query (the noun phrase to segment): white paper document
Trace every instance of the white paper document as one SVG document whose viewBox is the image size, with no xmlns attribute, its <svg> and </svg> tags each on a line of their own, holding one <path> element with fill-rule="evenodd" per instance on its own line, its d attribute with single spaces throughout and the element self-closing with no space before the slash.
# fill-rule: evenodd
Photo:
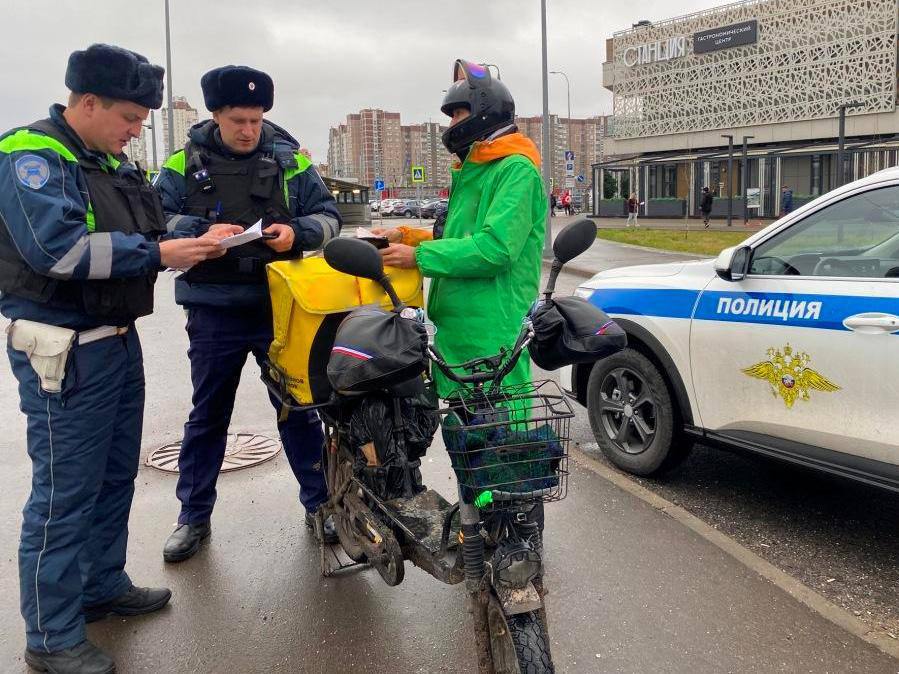
<svg viewBox="0 0 899 674">
<path fill-rule="evenodd" d="M 254 241 L 261 238 L 263 234 L 262 229 L 262 220 L 260 220 L 240 234 L 232 235 L 221 240 L 220 243 L 223 248 L 227 249 Z"/>
<path fill-rule="evenodd" d="M 369 230 L 362 227 L 357 227 L 355 232 L 356 238 L 365 239 L 371 239 L 384 238 L 381 236 L 375 235 Z"/>
</svg>

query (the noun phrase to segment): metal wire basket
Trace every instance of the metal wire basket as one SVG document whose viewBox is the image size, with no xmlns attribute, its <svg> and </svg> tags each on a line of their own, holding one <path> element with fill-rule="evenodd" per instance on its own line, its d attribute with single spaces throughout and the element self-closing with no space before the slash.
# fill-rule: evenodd
<svg viewBox="0 0 899 674">
<path fill-rule="evenodd" d="M 520 385 L 499 387 L 487 390 L 461 389 L 447 398 L 448 408 L 442 410 L 443 438 L 465 502 L 474 504 L 483 510 L 502 502 L 530 500 L 557 501 L 567 494 L 570 422 L 574 415 L 569 402 L 556 383 L 548 380 Z"/>
</svg>

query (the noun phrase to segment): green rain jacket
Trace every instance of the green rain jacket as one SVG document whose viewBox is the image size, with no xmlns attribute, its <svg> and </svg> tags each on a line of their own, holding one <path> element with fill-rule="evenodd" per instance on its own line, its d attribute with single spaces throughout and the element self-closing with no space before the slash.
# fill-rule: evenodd
<svg viewBox="0 0 899 674">
<path fill-rule="evenodd" d="M 442 239 L 421 241 L 416 250 L 416 261 L 423 275 L 433 279 L 429 290 L 427 312 L 437 328 L 435 343 L 449 364 L 454 364 L 499 353 L 501 347 L 512 348 L 517 338 L 524 318 L 538 294 L 548 205 L 539 171 L 540 155 L 532 141 L 520 133 L 512 133 L 493 140 L 474 144 L 463 164 L 452 169 L 452 186 L 444 235 Z M 530 381 L 530 362 L 526 351 L 514 369 L 504 380 L 503 384 L 520 384 Z M 439 394 L 445 398 L 456 386 L 437 371 L 435 375 Z"/>
</svg>

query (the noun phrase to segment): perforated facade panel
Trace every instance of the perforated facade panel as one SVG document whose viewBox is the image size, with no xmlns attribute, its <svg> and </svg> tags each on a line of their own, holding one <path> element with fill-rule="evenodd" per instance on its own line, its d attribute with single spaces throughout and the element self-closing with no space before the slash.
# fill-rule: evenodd
<svg viewBox="0 0 899 674">
<path fill-rule="evenodd" d="M 611 62 L 604 65 L 604 84 L 614 91 L 614 118 L 610 127 L 610 136 L 623 139 L 801 121 L 836 117 L 840 104 L 858 100 L 863 106 L 847 114 L 891 112 L 896 108 L 897 70 L 897 0 L 751 0 L 615 34 Z M 721 49 L 701 54 L 694 53 L 694 33 L 738 24 L 757 19 L 758 41 L 753 44 Z"/>
</svg>

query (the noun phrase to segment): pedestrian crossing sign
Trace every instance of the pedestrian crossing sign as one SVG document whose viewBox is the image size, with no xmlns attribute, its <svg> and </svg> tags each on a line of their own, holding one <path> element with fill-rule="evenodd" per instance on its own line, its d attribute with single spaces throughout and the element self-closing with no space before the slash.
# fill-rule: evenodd
<svg viewBox="0 0 899 674">
<path fill-rule="evenodd" d="M 411 166 L 412 176 L 412 183 L 423 183 L 426 181 L 425 176 L 425 168 L 422 166 Z"/>
</svg>

